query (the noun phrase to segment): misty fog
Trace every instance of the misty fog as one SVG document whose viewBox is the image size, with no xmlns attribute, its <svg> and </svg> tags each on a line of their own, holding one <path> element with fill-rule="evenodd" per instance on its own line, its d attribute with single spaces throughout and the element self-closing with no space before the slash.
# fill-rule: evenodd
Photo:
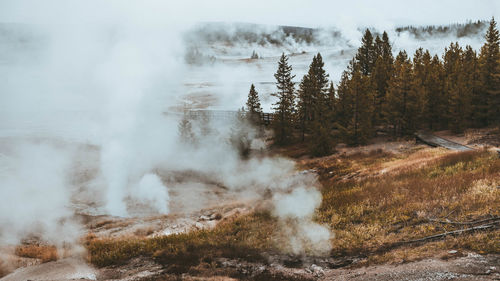
<svg viewBox="0 0 500 281">
<path fill-rule="evenodd" d="M 312 57 L 320 51 L 331 79 L 336 83 L 358 46 L 363 28 L 372 28 L 379 32 L 388 31 L 395 52 L 405 48 L 411 55 L 420 46 L 440 55 L 451 40 L 478 49 L 483 40 L 483 32 L 457 39 L 453 34 L 416 40 L 409 32 L 396 33 L 395 27 L 404 24 L 436 24 L 452 21 L 466 22 L 464 15 L 487 20 L 498 6 L 497 2 L 464 3 L 454 18 L 439 18 L 436 12 L 431 13 L 432 20 L 400 17 L 378 22 L 379 16 L 357 17 L 370 14 L 369 10 L 356 10 L 356 5 L 327 5 L 336 17 L 323 12 L 313 21 L 307 22 L 312 11 L 306 10 L 291 23 L 286 19 L 303 6 L 297 0 L 280 13 L 278 4 L 259 1 L 243 17 L 233 1 L 216 1 L 210 4 L 193 1 L 174 7 L 173 3 L 154 1 L 138 1 L 128 7 L 119 1 L 7 1 L 0 4 L 0 196 L 0 244 L 14 244 L 33 234 L 54 244 L 73 243 L 84 233 L 74 213 L 103 214 L 122 217 L 170 213 L 172 200 L 182 201 L 182 190 L 193 199 L 185 203 L 185 208 L 204 207 L 204 198 L 189 193 L 191 186 L 198 187 L 204 183 L 177 183 L 169 179 L 169 174 L 186 171 L 201 175 L 223 186 L 238 199 L 271 199 L 273 215 L 287 222 L 293 252 L 300 253 L 307 244 L 315 245 L 314 250 L 328 251 L 328 241 L 334 237 L 330 230 L 312 221 L 313 215 L 321 200 L 315 175 L 296 172 L 293 161 L 281 158 L 261 156 L 243 160 L 229 141 L 231 122 L 194 124 L 197 144 L 185 144 L 180 141 L 178 127 L 183 109 L 213 109 L 236 110 L 244 105 L 250 84 L 254 83 L 262 98 L 264 111 L 268 112 L 274 102 L 270 95 L 275 89 L 273 77 L 281 52 L 292 55 L 290 60 L 297 82 L 306 71 Z M 237 41 L 228 46 L 225 41 L 200 38 L 200 32 L 206 34 L 217 28 L 228 34 L 247 28 L 257 35 L 257 42 Z M 301 26 L 318 28 L 311 42 L 297 40 L 280 32 L 279 25 Z M 188 63 L 185 56 L 195 49 L 202 63 Z M 475 14 L 466 13 L 471 5 L 484 7 Z M 170 194 L 174 188 L 181 194 L 176 199 Z M 255 50 L 260 59 L 248 60 Z M 200 127 L 210 128 L 210 132 L 202 135 Z M 259 14 L 269 4 L 271 12 Z M 234 24 L 243 21 L 259 25 Z M 239 12 L 227 13 L 223 9 L 233 9 Z M 247 130 L 250 136 L 256 135 L 252 128 Z M 421 5 L 433 5 L 430 0 Z M 443 6 L 457 1 L 445 1 Z M 270 42 L 274 37 L 280 44 Z"/>
</svg>

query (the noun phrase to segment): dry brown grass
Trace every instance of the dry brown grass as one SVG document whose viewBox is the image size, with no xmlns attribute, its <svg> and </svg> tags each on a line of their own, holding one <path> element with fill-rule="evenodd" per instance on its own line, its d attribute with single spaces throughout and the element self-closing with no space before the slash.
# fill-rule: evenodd
<svg viewBox="0 0 500 281">
<path fill-rule="evenodd" d="M 98 266 L 105 266 L 125 263 L 132 258 L 140 256 L 151 257 L 163 264 L 170 265 L 170 272 L 182 272 L 203 262 L 210 263 L 216 257 L 237 258 L 244 258 L 248 260 L 260 260 L 262 251 L 275 249 L 272 239 L 275 224 L 275 220 L 267 213 L 258 212 L 250 215 L 246 215 L 233 219 L 221 222 L 214 230 L 200 230 L 192 232 L 152 238 L 142 238 L 132 237 L 120 239 L 98 239 L 93 236 L 88 237 L 86 244 L 88 250 L 90 262 Z"/>
<path fill-rule="evenodd" d="M 134 235 L 141 237 L 145 237 L 150 235 L 154 233 L 154 232 L 158 229 L 152 226 L 147 226 L 149 227 L 145 227 L 139 228 L 134 231 Z"/>
<path fill-rule="evenodd" d="M 435 223 L 428 219 L 433 219 L 457 221 L 467 221 L 500 215 L 500 160 L 496 154 L 486 151 L 452 152 L 441 149 L 424 149 L 401 154 L 392 154 L 379 150 L 347 156 L 333 156 L 300 161 L 300 167 L 315 169 L 319 174 L 323 187 L 323 202 L 316 214 L 316 220 L 331 227 L 335 232 L 335 237 L 332 241 L 332 256 L 361 256 L 367 258 L 360 264 L 385 263 L 412 261 L 428 257 L 444 256 L 450 248 L 460 252 L 471 251 L 482 253 L 499 253 L 500 231 L 475 232 L 424 243 L 403 245 L 396 243 L 459 229 L 463 226 Z M 261 260 L 263 252 L 279 252 L 284 249 L 280 246 L 278 222 L 267 213 L 258 212 L 222 222 L 214 229 L 154 238 L 97 239 L 89 236 L 86 242 L 90 261 L 97 266 L 104 266 L 125 263 L 132 258 L 140 256 L 150 257 L 167 266 L 170 273 L 178 273 L 198 267 L 210 267 L 218 257 L 246 259 L 250 261 Z M 361 169 L 365 176 L 346 179 L 344 175 L 357 174 Z"/>
<path fill-rule="evenodd" d="M 0 277 L 1 279 L 4 275 L 5 276 L 10 273 L 10 271 L 5 263 L 5 262 L 0 259 Z"/>
<path fill-rule="evenodd" d="M 299 167 L 305 169 L 313 169 L 318 173 L 321 182 L 323 186 L 337 185 L 348 179 L 359 179 L 379 174 L 383 168 L 386 169 L 387 163 L 396 163 L 413 154 L 404 153 L 396 154 L 380 149 L 375 149 L 367 152 L 361 151 L 360 152 L 336 154 L 326 157 L 310 159 L 306 159 L 298 161 Z"/>
<path fill-rule="evenodd" d="M 333 242 L 334 254 L 341 255 L 373 254 L 381 251 L 392 243 L 419 238 L 434 234 L 458 229 L 457 226 L 432 223 L 427 220 L 433 218 L 449 219 L 453 221 L 466 221 L 491 215 L 500 216 L 500 192 L 500 160 L 497 156 L 487 151 L 455 152 L 445 152 L 437 150 L 436 152 L 417 152 L 418 156 L 406 157 L 410 165 L 397 164 L 400 168 L 384 174 L 379 174 L 359 180 L 355 179 L 340 183 L 333 183 L 323 188 L 323 203 L 317 215 L 318 220 L 331 226 L 336 231 L 336 238 Z M 469 239 L 456 244 L 458 248 L 491 252 L 500 251 L 489 241 L 475 240 L 475 234 Z M 424 253 L 425 247 L 414 250 L 416 256 Z M 439 244 L 435 247 L 447 248 L 450 244 Z M 415 161 L 420 157 L 425 160 L 423 165 Z M 468 241 L 475 241 L 478 243 L 465 243 Z M 399 162 L 406 160 L 393 160 Z M 498 230 L 494 234 L 498 236 Z"/>
<path fill-rule="evenodd" d="M 96 223 L 95 224 L 93 227 L 94 228 L 99 228 L 104 226 L 109 225 L 113 223 L 113 220 L 107 219 L 105 220 L 103 220 Z"/>
<path fill-rule="evenodd" d="M 15 254 L 20 257 L 33 258 L 40 259 L 42 263 L 46 262 L 55 261 L 58 259 L 58 254 L 56 246 L 42 245 L 21 245 L 16 247 Z"/>
</svg>

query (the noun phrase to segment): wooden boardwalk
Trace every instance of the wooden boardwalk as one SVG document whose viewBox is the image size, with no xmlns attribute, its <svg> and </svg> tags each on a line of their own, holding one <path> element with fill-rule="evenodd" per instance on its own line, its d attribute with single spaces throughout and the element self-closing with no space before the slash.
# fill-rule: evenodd
<svg viewBox="0 0 500 281">
<path fill-rule="evenodd" d="M 205 118 L 211 120 L 217 120 L 230 121 L 236 119 L 240 113 L 241 114 L 245 115 L 248 113 L 245 111 L 238 111 L 216 110 L 190 110 L 185 113 L 189 119 L 203 119 Z M 261 113 L 260 116 L 261 124 L 267 126 L 272 122 L 273 118 L 273 113 Z"/>
<path fill-rule="evenodd" d="M 473 148 L 454 142 L 434 135 L 430 133 L 426 132 L 419 132 L 415 134 L 417 142 L 418 141 L 424 143 L 433 147 L 443 147 L 451 150 L 462 151 L 468 151 L 473 150 Z"/>
</svg>

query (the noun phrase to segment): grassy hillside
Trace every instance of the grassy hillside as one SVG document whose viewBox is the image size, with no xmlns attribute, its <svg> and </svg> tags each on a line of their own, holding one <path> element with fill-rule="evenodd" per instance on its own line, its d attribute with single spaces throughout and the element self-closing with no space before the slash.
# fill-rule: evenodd
<svg viewBox="0 0 500 281">
<path fill-rule="evenodd" d="M 429 149 L 420 147 L 396 154 L 378 150 L 370 152 L 303 160 L 298 163 L 301 168 L 314 169 L 318 172 L 322 184 L 323 202 L 316 215 L 316 220 L 331 227 L 335 233 L 330 257 L 355 257 L 361 259 L 356 265 L 417 260 L 432 256 L 447 257 L 448 250 L 457 250 L 456 255 L 469 251 L 484 253 L 500 253 L 500 230 L 496 227 L 479 231 L 473 231 L 411 243 L 406 242 L 436 234 L 473 227 L 500 217 L 500 160 L 496 154 L 485 150 L 466 152 L 452 152 L 441 149 Z M 221 222 L 215 229 L 155 238 L 125 238 L 117 240 L 97 239 L 90 235 L 86 241 L 90 261 L 97 266 L 122 264 L 138 256 L 149 257 L 166 266 L 171 273 L 179 273 L 202 268 L 217 272 L 217 258 L 229 258 L 250 261 L 264 261 L 267 254 L 286 254 L 277 222 L 266 210 L 257 212 Z"/>
<path fill-rule="evenodd" d="M 419 151 L 398 155 L 391 155 L 380 151 L 343 158 L 315 161 L 306 164 L 322 169 L 321 173 L 324 186 L 322 207 L 318 210 L 318 220 L 329 225 L 335 230 L 336 238 L 332 242 L 334 255 L 359 255 L 368 257 L 367 262 L 406 261 L 435 255 L 446 249 L 469 250 L 484 253 L 500 253 L 500 231 L 466 234 L 427 244 L 430 240 L 419 243 L 398 243 L 409 241 L 436 234 L 467 228 L 476 224 L 461 224 L 457 222 L 471 222 L 500 216 L 500 160 L 495 154 L 488 151 L 452 152 L 440 149 L 425 149 Z M 356 176 L 338 179 L 329 172 L 338 170 L 348 174 L 356 171 Z"/>
</svg>

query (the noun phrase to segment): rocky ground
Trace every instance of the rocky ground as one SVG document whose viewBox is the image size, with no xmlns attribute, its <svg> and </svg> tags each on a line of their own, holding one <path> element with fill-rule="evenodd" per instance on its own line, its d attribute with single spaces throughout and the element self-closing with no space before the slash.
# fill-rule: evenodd
<svg viewBox="0 0 500 281">
<path fill-rule="evenodd" d="M 199 267 L 196 274 L 185 273 L 181 275 L 171 274 L 160 265 L 149 259 L 135 259 L 124 265 L 97 269 L 86 264 L 84 260 L 75 258 L 66 258 L 61 260 L 28 267 L 21 268 L 0 280 L 4 281 L 33 280 L 126 280 L 134 281 L 151 280 L 500 280 L 500 255 L 483 255 L 450 251 L 439 258 L 435 258 L 406 263 L 385 265 L 378 265 L 358 268 L 352 267 L 351 261 L 346 260 L 320 259 L 306 258 L 302 260 L 295 258 L 270 256 L 267 263 L 250 263 L 245 261 L 225 259 L 217 260 L 211 268 Z"/>
</svg>

